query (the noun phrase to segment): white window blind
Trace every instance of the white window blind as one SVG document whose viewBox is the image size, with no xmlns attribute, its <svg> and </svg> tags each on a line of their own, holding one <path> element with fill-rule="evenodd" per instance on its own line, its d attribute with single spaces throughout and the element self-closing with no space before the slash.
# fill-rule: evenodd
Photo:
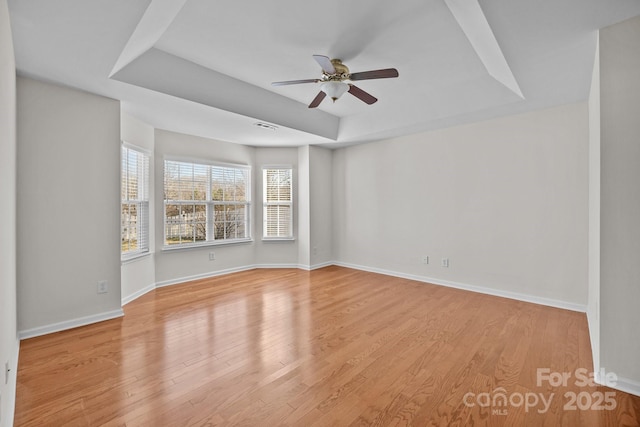
<svg viewBox="0 0 640 427">
<path fill-rule="evenodd" d="M 165 246 L 170 247 L 205 245 L 214 242 L 229 242 L 249 239 L 250 168 L 242 166 L 220 166 L 169 160 L 164 161 L 164 199 L 165 207 L 164 224 Z"/>
<path fill-rule="evenodd" d="M 263 168 L 263 238 L 268 239 L 278 239 L 293 238 L 293 221 L 292 168 Z"/>
<path fill-rule="evenodd" d="M 134 257 L 149 251 L 149 156 L 141 151 L 129 147 L 123 146 L 121 150 L 121 256 L 123 260 Z"/>
</svg>

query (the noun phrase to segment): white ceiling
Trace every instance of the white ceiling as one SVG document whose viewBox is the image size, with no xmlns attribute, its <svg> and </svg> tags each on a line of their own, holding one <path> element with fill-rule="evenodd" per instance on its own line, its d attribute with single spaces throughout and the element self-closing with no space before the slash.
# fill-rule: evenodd
<svg viewBox="0 0 640 427">
<path fill-rule="evenodd" d="M 364 0 L 309 2 L 294 0 L 224 2 L 211 0 L 9 0 L 18 73 L 67 85 L 121 100 L 125 110 L 158 128 L 257 146 L 290 146 L 321 143 L 331 147 L 364 142 L 579 101 L 588 98 L 597 29 L 640 14 L 640 0 L 479 0 Z M 312 57 L 313 53 L 342 59 L 353 72 L 393 67 L 399 70 L 400 78 L 359 81 L 355 84 L 380 100 L 369 106 L 347 93 L 334 104 L 326 98 L 317 110 L 306 107 L 319 91 L 318 83 L 273 87 L 270 82 L 321 77 L 321 70 Z M 276 131 L 255 127 L 256 121 L 277 125 Z"/>
</svg>

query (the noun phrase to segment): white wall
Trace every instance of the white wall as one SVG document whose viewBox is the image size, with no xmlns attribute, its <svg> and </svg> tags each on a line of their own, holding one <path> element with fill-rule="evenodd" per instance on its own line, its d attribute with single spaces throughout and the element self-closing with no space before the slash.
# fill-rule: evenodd
<svg viewBox="0 0 640 427">
<path fill-rule="evenodd" d="M 121 276 L 122 298 L 123 304 L 152 289 L 155 285 L 155 261 L 154 257 L 155 247 L 155 220 L 154 211 L 155 205 L 154 180 L 150 179 L 149 186 L 149 210 L 150 220 L 149 227 L 150 233 L 149 240 L 150 254 L 123 262 L 121 268 Z M 154 128 L 149 125 L 126 113 L 121 113 L 121 137 L 123 141 L 147 151 L 150 155 L 149 173 L 151 178 L 154 176 Z"/>
<path fill-rule="evenodd" d="M 333 158 L 330 150 L 314 146 L 300 146 L 298 150 L 298 169 L 299 193 L 297 205 L 299 213 L 298 230 L 299 249 L 298 254 L 298 261 L 301 268 L 312 269 L 333 262 L 332 233 L 332 186 Z"/>
<path fill-rule="evenodd" d="M 584 309 L 587 302 L 588 222 L 588 112 L 585 102 L 379 142 L 340 149 L 334 153 L 334 207 L 333 230 L 335 259 L 344 264 L 400 273 L 452 285 L 468 285 L 518 296 L 528 296 L 550 304 Z M 449 268 L 439 266 L 442 257 L 449 258 Z M 425 254 L 431 259 L 427 266 L 421 262 Z"/>
<path fill-rule="evenodd" d="M 310 188 L 310 149 L 309 145 L 298 147 L 298 172 L 297 176 L 298 186 L 298 231 L 298 263 L 303 268 L 311 268 L 311 234 L 310 229 L 311 225 L 310 220 L 311 215 L 310 208 L 310 202 L 311 198 L 309 190 Z"/>
<path fill-rule="evenodd" d="M 18 329 L 23 337 L 47 332 L 52 324 L 58 324 L 56 329 L 115 316 L 121 314 L 120 271 L 120 178 L 120 106 L 118 101 L 64 87 L 25 78 L 18 78 L 17 91 L 18 183 L 17 230 Z M 97 295 L 97 282 L 101 280 L 108 280 L 109 293 Z"/>
<path fill-rule="evenodd" d="M 254 166 L 255 162 L 255 149 L 252 147 L 155 129 L 155 222 L 159 225 L 155 229 L 155 269 L 156 283 L 160 285 L 175 283 L 192 278 L 208 276 L 218 273 L 240 269 L 253 264 L 254 256 L 254 243 L 243 243 L 219 245 L 188 249 L 162 250 L 163 242 L 163 184 L 163 162 L 165 157 L 228 163 Z M 256 204 L 260 204 L 256 199 L 255 188 L 252 188 L 252 196 L 251 217 L 256 218 Z M 209 261 L 209 252 L 215 252 L 215 261 Z M 256 230 L 253 226 L 252 235 L 256 239 Z M 256 175 L 256 168 L 253 166 L 251 173 Z"/>
<path fill-rule="evenodd" d="M 321 147 L 311 146 L 309 150 L 309 202 L 310 220 L 309 224 L 310 230 L 310 264 L 311 268 L 333 262 L 332 233 L 332 205 L 333 189 L 332 185 L 333 173 L 333 155 L 332 151 Z"/>
<path fill-rule="evenodd" d="M 640 104 L 640 16 L 600 30 L 601 144 L 601 230 L 600 296 L 601 300 L 600 347 L 601 366 L 625 379 L 627 385 L 631 384 L 635 393 L 640 395 L 640 308 Z"/>
<path fill-rule="evenodd" d="M 15 63 L 8 9 L 6 0 L 0 0 L 0 198 L 3 202 L 3 206 L 0 210 L 0 376 L 0 426 L 11 426 L 13 423 L 18 355 L 16 300 L 16 86 Z M 7 385 L 4 380 L 4 364 L 8 362 L 11 369 Z"/>
<path fill-rule="evenodd" d="M 260 265 L 283 266 L 295 267 L 298 263 L 298 247 L 299 239 L 297 234 L 298 226 L 298 199 L 299 195 L 298 174 L 298 148 L 255 148 L 255 169 L 254 173 L 256 214 L 255 219 L 256 232 L 255 237 L 255 264 Z M 262 170 L 263 166 L 278 166 L 291 166 L 293 178 L 293 218 L 294 240 L 261 240 L 263 233 L 263 191 Z"/>
<path fill-rule="evenodd" d="M 598 372 L 600 365 L 600 77 L 599 40 L 596 45 L 596 50 L 588 105 L 589 111 L 589 259 L 588 294 L 587 315 L 591 341 L 594 368 L 594 372 Z"/>
</svg>

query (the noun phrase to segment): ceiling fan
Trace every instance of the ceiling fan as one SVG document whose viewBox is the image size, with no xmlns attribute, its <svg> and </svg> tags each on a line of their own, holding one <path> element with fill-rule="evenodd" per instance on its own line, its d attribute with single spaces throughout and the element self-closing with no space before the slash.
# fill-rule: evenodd
<svg viewBox="0 0 640 427">
<path fill-rule="evenodd" d="M 330 59 L 329 57 L 321 55 L 313 55 L 313 57 L 322 69 L 322 76 L 318 79 L 309 79 L 275 82 L 271 84 L 275 86 L 290 85 L 306 83 L 322 83 L 320 92 L 307 107 L 314 108 L 318 107 L 324 98 L 328 95 L 334 102 L 343 95 L 347 91 L 351 94 L 367 104 L 371 105 L 377 101 L 375 97 L 349 82 L 370 79 L 393 78 L 400 76 L 398 71 L 394 68 L 375 70 L 355 73 L 351 73 L 346 65 L 339 59 Z"/>
</svg>

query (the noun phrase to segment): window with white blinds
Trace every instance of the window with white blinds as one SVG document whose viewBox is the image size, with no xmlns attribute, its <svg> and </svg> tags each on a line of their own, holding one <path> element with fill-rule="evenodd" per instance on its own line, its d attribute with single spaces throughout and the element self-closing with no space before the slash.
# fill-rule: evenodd
<svg viewBox="0 0 640 427">
<path fill-rule="evenodd" d="M 149 156 L 143 152 L 123 145 L 121 149 L 121 257 L 124 260 L 149 252 Z"/>
<path fill-rule="evenodd" d="M 164 247 L 176 247 L 206 245 L 216 243 L 227 243 L 250 239 L 249 207 L 250 203 L 250 168 L 246 166 L 220 166 L 169 160 L 164 161 Z"/>
<path fill-rule="evenodd" d="M 293 206 L 292 183 L 292 168 L 263 168 L 263 239 L 289 239 L 293 238 Z"/>
</svg>

